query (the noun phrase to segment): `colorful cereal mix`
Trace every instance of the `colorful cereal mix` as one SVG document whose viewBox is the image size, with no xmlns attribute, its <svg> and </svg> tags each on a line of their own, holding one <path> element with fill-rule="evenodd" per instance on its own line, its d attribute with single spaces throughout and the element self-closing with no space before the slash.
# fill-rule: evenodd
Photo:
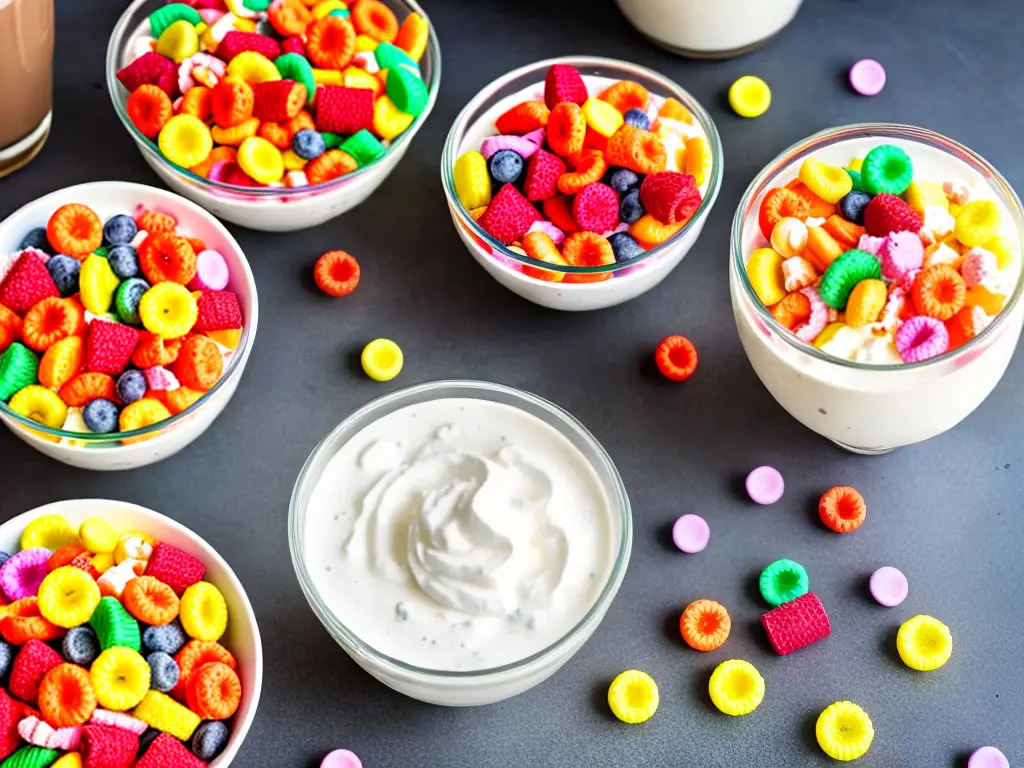
<svg viewBox="0 0 1024 768">
<path fill-rule="evenodd" d="M 612 712 L 621 721 L 632 724 L 642 723 L 651 718 L 657 710 L 659 703 L 659 692 L 656 682 L 647 674 L 638 670 L 629 670 L 619 674 L 610 685 L 608 693 L 608 701 Z"/>
<path fill-rule="evenodd" d="M 949 628 L 938 620 L 930 616 L 918 615 L 908 620 L 900 627 L 897 637 L 897 649 L 901 659 L 910 668 L 919 671 L 933 671 L 943 666 L 950 658 L 953 648 L 953 640 Z"/>
<path fill-rule="evenodd" d="M 840 701 L 829 706 L 818 717 L 815 728 L 817 741 L 822 750 L 831 758 L 842 761 L 853 761 L 867 753 L 873 740 L 874 730 L 869 716 L 857 705 L 848 701 Z"/>
<path fill-rule="evenodd" d="M 742 716 L 752 713 L 760 704 L 765 694 L 765 682 L 756 668 L 748 662 L 743 660 L 734 659 L 720 663 L 713 672 L 709 682 L 709 692 L 713 703 L 723 713 L 732 716 Z"/>
<path fill-rule="evenodd" d="M 773 649 L 780 655 L 786 655 L 822 639 L 831 633 L 831 623 L 819 598 L 813 593 L 808 592 L 790 601 L 782 604 L 762 616 L 762 623 Z"/>
<path fill-rule="evenodd" d="M 683 639 L 690 647 L 696 650 L 706 652 L 715 650 L 722 646 L 728 638 L 731 630 L 731 619 L 726 608 L 716 601 L 701 599 L 689 604 L 680 617 L 680 632 Z"/>
</svg>

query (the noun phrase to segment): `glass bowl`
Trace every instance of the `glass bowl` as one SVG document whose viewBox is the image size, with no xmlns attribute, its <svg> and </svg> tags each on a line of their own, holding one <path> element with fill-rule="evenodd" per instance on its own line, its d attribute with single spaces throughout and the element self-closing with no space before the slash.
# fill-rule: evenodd
<svg viewBox="0 0 1024 768">
<path fill-rule="evenodd" d="M 124 12 L 114 29 L 108 45 L 106 61 L 107 86 L 115 111 L 145 160 L 171 189 L 194 201 L 224 220 L 252 229 L 266 231 L 294 231 L 310 228 L 344 213 L 362 202 L 380 186 L 402 159 L 412 140 L 428 117 L 436 101 L 441 75 L 441 56 L 439 43 L 432 25 L 426 51 L 420 63 L 421 71 L 429 90 L 427 107 L 377 160 L 342 177 L 322 184 L 293 189 L 237 186 L 209 180 L 171 162 L 162 155 L 155 142 L 144 136 L 128 117 L 126 107 L 129 94 L 117 79 L 116 72 L 125 65 L 132 40 L 143 30 L 148 33 L 148 15 L 165 4 L 164 0 L 135 0 Z M 415 0 L 383 0 L 401 20 L 414 11 L 430 21 L 427 15 Z"/>
<path fill-rule="evenodd" d="M 760 203 L 768 190 L 794 179 L 801 161 L 810 154 L 840 167 L 879 143 L 896 143 L 906 149 L 918 170 L 926 162 L 936 171 L 936 177 L 925 171 L 920 177 L 938 180 L 983 180 L 1017 232 L 1018 244 L 1024 233 L 1024 211 L 1014 190 L 992 165 L 967 147 L 924 128 L 892 124 L 860 124 L 824 130 L 788 148 L 758 175 L 745 192 L 734 217 L 731 236 L 730 289 L 734 314 L 742 345 L 757 375 L 780 405 L 804 425 L 853 453 L 876 454 L 933 437 L 951 429 L 980 405 L 999 382 L 1010 361 L 1024 325 L 1024 280 L 1019 276 L 1004 309 L 983 332 L 958 349 L 918 364 L 876 365 L 838 359 L 801 340 L 778 323 L 757 297 L 745 272 L 746 256 L 762 236 L 756 223 Z"/>
<path fill-rule="evenodd" d="M 680 262 L 696 241 L 719 192 L 723 169 L 722 146 L 716 127 L 710 116 L 694 97 L 671 80 L 649 69 L 623 61 L 594 57 L 574 56 L 540 61 L 509 72 L 486 86 L 470 101 L 454 121 L 444 145 L 441 163 L 442 181 L 450 212 L 457 231 L 471 254 L 494 279 L 522 297 L 546 307 L 563 310 L 591 310 L 615 305 L 637 297 L 660 283 Z M 689 110 L 707 135 L 712 154 L 711 175 L 701 205 L 686 225 L 670 239 L 630 260 L 595 267 L 555 266 L 515 252 L 496 240 L 474 221 L 456 196 L 453 169 L 466 135 L 482 116 L 502 100 L 543 82 L 547 71 L 553 64 L 568 64 L 576 67 L 584 77 L 588 75 L 637 81 L 655 95 L 676 98 Z M 588 283 L 547 282 L 530 277 L 520 271 L 523 265 L 570 275 L 610 274 L 612 279 Z"/>
<path fill-rule="evenodd" d="M 306 600 L 328 632 L 358 665 L 382 682 L 405 695 L 430 703 L 452 706 L 471 706 L 496 702 L 529 689 L 557 671 L 595 631 L 619 589 L 628 564 L 632 539 L 632 520 L 627 493 L 613 462 L 595 438 L 572 416 L 551 403 L 523 391 L 491 383 L 471 381 L 438 381 L 409 388 L 380 398 L 352 413 L 315 448 L 298 476 L 289 505 L 289 543 L 293 565 Z M 416 667 L 375 650 L 340 621 L 323 600 L 309 571 L 304 542 L 309 504 L 319 479 L 336 453 L 366 426 L 405 406 L 447 398 L 476 399 L 512 406 L 541 420 L 571 442 L 582 454 L 596 474 L 608 500 L 612 515 L 613 543 L 617 543 L 615 557 L 606 582 L 595 603 L 576 626 L 544 650 L 513 663 L 496 668 L 473 671 L 443 671 Z"/>
</svg>

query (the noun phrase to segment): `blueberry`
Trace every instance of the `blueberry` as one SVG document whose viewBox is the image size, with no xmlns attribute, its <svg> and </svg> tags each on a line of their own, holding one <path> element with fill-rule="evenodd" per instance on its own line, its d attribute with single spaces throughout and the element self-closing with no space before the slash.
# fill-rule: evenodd
<svg viewBox="0 0 1024 768">
<path fill-rule="evenodd" d="M 137 401 L 143 398 L 147 390 L 147 383 L 144 375 L 140 370 L 130 369 L 121 374 L 116 383 L 116 390 L 119 397 L 126 405 Z"/>
<path fill-rule="evenodd" d="M 610 186 L 621 196 L 630 190 L 639 186 L 642 181 L 641 177 L 636 173 L 626 168 L 616 168 L 607 175 L 607 184 Z"/>
<path fill-rule="evenodd" d="M 839 205 L 840 213 L 843 218 L 855 224 L 862 225 L 864 220 L 864 213 L 865 209 L 873 197 L 865 192 L 854 190 L 849 193 L 839 200 Z"/>
<path fill-rule="evenodd" d="M 157 651 L 148 655 L 146 659 L 151 671 L 151 687 L 160 692 L 167 693 L 178 684 L 180 673 L 178 666 L 174 659 L 167 652 Z"/>
<path fill-rule="evenodd" d="M 150 651 L 161 651 L 173 656 L 184 646 L 188 639 L 178 619 L 164 626 L 153 626 L 148 628 L 143 632 L 142 639 L 144 646 Z"/>
<path fill-rule="evenodd" d="M 35 248 L 52 255 L 54 252 L 48 240 L 45 228 L 40 227 L 32 230 L 26 234 L 20 243 L 17 249 L 19 251 L 31 248 Z"/>
<path fill-rule="evenodd" d="M 620 217 L 622 221 L 630 224 L 636 221 L 644 215 L 645 209 L 639 198 L 639 189 L 635 189 L 628 192 L 620 201 Z"/>
<path fill-rule="evenodd" d="M 317 131 L 310 129 L 305 129 L 297 132 L 293 138 L 292 147 L 293 151 L 300 157 L 307 160 L 314 160 L 326 151 L 326 145 L 323 136 Z"/>
<path fill-rule="evenodd" d="M 13 659 L 14 653 L 12 646 L 4 641 L 0 640 L 0 678 L 4 677 L 7 673 L 11 665 Z"/>
<path fill-rule="evenodd" d="M 626 232 L 617 232 L 607 237 L 612 246 L 616 262 L 622 262 L 633 258 L 644 252 L 643 247 L 630 235 Z"/>
<path fill-rule="evenodd" d="M 626 124 L 642 130 L 649 130 L 650 124 L 649 118 L 643 110 L 636 108 L 631 108 L 625 113 L 624 118 L 625 125 Z"/>
<path fill-rule="evenodd" d="M 79 285 L 80 263 L 77 259 L 64 255 L 57 255 L 50 258 L 47 263 L 47 268 L 62 297 L 70 297 L 79 291 Z"/>
<path fill-rule="evenodd" d="M 229 732 L 227 726 L 222 721 L 206 721 L 199 726 L 194 733 L 191 747 L 192 751 L 200 760 L 211 761 L 225 749 L 229 738 Z"/>
<path fill-rule="evenodd" d="M 109 265 L 116 276 L 123 280 L 139 276 L 141 272 L 138 257 L 135 248 L 129 245 L 119 245 L 110 249 L 107 257 Z"/>
<path fill-rule="evenodd" d="M 489 170 L 491 175 L 499 184 L 515 183 L 523 171 L 524 162 L 519 154 L 511 150 L 500 150 L 490 157 Z"/>
<path fill-rule="evenodd" d="M 69 630 L 65 636 L 62 646 L 63 655 L 68 662 L 87 668 L 100 654 L 100 644 L 97 636 L 91 627 L 84 625 Z"/>
<path fill-rule="evenodd" d="M 112 245 L 129 245 L 139 231 L 135 221 L 132 217 L 125 214 L 118 214 L 109 219 L 105 224 L 103 228 L 103 235 L 106 242 Z"/>
<path fill-rule="evenodd" d="M 131 278 L 122 282 L 115 293 L 115 305 L 118 316 L 126 324 L 136 325 L 140 323 L 139 306 L 143 296 L 151 287 L 148 282 L 141 278 Z"/>
<path fill-rule="evenodd" d="M 88 403 L 85 407 L 82 414 L 86 425 L 92 433 L 104 434 L 116 431 L 118 427 L 119 412 L 117 407 L 112 401 L 102 398 L 97 398 Z"/>
</svg>

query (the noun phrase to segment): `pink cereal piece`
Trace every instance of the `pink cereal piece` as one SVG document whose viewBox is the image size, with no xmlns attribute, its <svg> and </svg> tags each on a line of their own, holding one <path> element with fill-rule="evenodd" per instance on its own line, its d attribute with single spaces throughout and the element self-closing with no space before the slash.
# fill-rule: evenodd
<svg viewBox="0 0 1024 768">
<path fill-rule="evenodd" d="M 540 146 L 522 136 L 506 135 L 497 135 L 485 138 L 481 144 L 480 153 L 488 160 L 497 152 L 501 150 L 512 150 L 525 159 L 535 154 Z"/>
<path fill-rule="evenodd" d="M 922 268 L 924 257 L 924 247 L 920 238 L 916 233 L 905 231 L 890 234 L 885 238 L 876 254 L 882 262 L 882 273 L 885 278 L 891 281 L 900 281 L 909 271 Z"/>
<path fill-rule="evenodd" d="M 55 729 L 43 720 L 33 715 L 25 718 L 18 723 L 18 732 L 22 739 L 33 745 L 49 749 L 67 751 L 76 750 L 80 743 L 82 730 L 80 726 Z"/>
<path fill-rule="evenodd" d="M 927 316 L 919 315 L 908 320 L 895 332 L 895 345 L 904 363 L 917 363 L 943 354 L 949 348 L 949 333 L 944 323 L 938 319 Z"/>
<path fill-rule="evenodd" d="M 983 247 L 974 246 L 965 254 L 961 267 L 961 273 L 966 283 L 969 287 L 978 285 L 998 272 L 997 260 L 994 254 Z"/>
<path fill-rule="evenodd" d="M 180 388 L 180 383 L 174 374 L 163 366 L 154 366 L 144 370 L 144 374 L 147 384 L 149 390 L 169 392 Z"/>
<path fill-rule="evenodd" d="M 902 572 L 892 566 L 884 566 L 873 572 L 869 580 L 869 589 L 873 598 L 881 605 L 888 607 L 894 607 L 899 605 L 906 599 L 909 589 L 907 578 Z"/>
<path fill-rule="evenodd" d="M 807 260 L 799 256 L 794 256 L 783 261 L 781 266 L 783 271 L 785 288 L 787 292 L 794 292 L 812 285 L 817 277 L 816 270 Z"/>
<path fill-rule="evenodd" d="M 47 563 L 52 553 L 46 548 L 36 548 L 21 551 L 9 558 L 0 568 L 0 587 L 9 600 L 13 601 L 37 595 L 40 584 L 48 574 Z"/>
<path fill-rule="evenodd" d="M 954 204 L 962 206 L 969 202 L 969 188 L 965 183 L 957 181 L 947 181 L 943 183 L 943 189 L 948 201 Z"/>
<path fill-rule="evenodd" d="M 226 65 L 222 60 L 208 53 L 199 52 L 181 62 L 178 69 L 178 79 L 179 89 L 184 94 L 197 84 L 192 72 L 197 68 L 201 68 L 215 76 L 214 83 L 226 74 Z M 211 87 L 204 79 L 204 85 Z"/>
<path fill-rule="evenodd" d="M 218 251 L 207 249 L 199 253 L 196 258 L 196 275 L 188 285 L 189 290 L 223 290 L 228 286 L 230 271 L 224 258 Z"/>
<path fill-rule="evenodd" d="M 811 314 L 808 320 L 798 326 L 794 331 L 798 338 L 809 343 L 813 342 L 824 329 L 829 321 L 828 308 L 820 297 L 817 290 L 813 287 L 807 286 L 800 291 L 809 301 L 811 309 Z"/>
<path fill-rule="evenodd" d="M 321 763 L 320 768 L 362 768 L 362 763 L 356 754 L 346 749 L 339 749 L 333 751 L 326 755 Z"/>
<path fill-rule="evenodd" d="M 774 504 L 782 497 L 784 490 L 784 481 L 780 471 L 770 466 L 761 466 L 754 469 L 747 475 L 745 484 L 748 495 L 755 502 L 762 505 Z"/>
<path fill-rule="evenodd" d="M 532 222 L 527 234 L 531 232 L 542 232 L 548 235 L 556 245 L 560 245 L 565 239 L 566 235 L 562 230 L 552 223 L 545 220 Z"/>
<path fill-rule="evenodd" d="M 225 15 L 225 11 L 215 8 L 205 8 L 197 10 L 203 21 L 208 25 L 212 25 L 221 19 Z"/>
<path fill-rule="evenodd" d="M 706 548 L 710 537 L 710 530 L 706 521 L 697 514 L 686 514 L 679 517 L 675 522 L 672 529 L 673 542 L 680 551 L 690 554 L 701 552 Z"/>
<path fill-rule="evenodd" d="M 539 147 L 543 145 L 546 139 L 546 129 L 540 128 L 525 134 L 521 138 L 525 139 L 533 143 Z"/>
<path fill-rule="evenodd" d="M 877 61 L 873 59 L 863 59 L 856 62 L 849 71 L 849 80 L 852 87 L 858 94 L 866 96 L 875 96 L 883 90 L 886 80 L 886 73 L 884 67 Z"/>
<path fill-rule="evenodd" d="M 491 255 L 500 263 L 506 267 L 515 271 L 520 272 L 522 271 L 522 264 L 516 260 L 506 255 L 497 249 L 491 247 Z"/>
<path fill-rule="evenodd" d="M 90 723 L 97 725 L 111 727 L 128 731 L 137 735 L 140 735 L 146 731 L 148 727 L 146 723 L 140 720 L 121 712 L 116 712 L 103 709 L 96 709 L 93 714 Z"/>
<path fill-rule="evenodd" d="M 975 750 L 968 759 L 967 768 L 1009 768 L 1010 764 L 1007 758 L 998 748 L 991 746 L 984 746 Z"/>
<path fill-rule="evenodd" d="M 865 234 L 861 236 L 858 242 L 857 249 L 870 253 L 873 255 L 878 256 L 881 248 L 886 238 L 882 237 L 876 237 Z"/>
</svg>

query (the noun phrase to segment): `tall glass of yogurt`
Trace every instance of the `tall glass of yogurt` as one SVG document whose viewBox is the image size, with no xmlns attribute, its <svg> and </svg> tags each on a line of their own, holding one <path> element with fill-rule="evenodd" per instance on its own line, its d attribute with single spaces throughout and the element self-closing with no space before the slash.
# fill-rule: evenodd
<svg viewBox="0 0 1024 768">
<path fill-rule="evenodd" d="M 948 138 L 922 128 L 891 124 L 861 124 L 826 130 L 793 145 L 771 163 L 750 184 L 735 214 L 731 235 L 730 294 L 740 340 L 755 372 L 776 400 L 798 421 L 849 451 L 866 454 L 882 453 L 939 435 L 962 421 L 984 401 L 1002 378 L 1017 345 L 1024 322 L 1024 282 L 1021 278 L 1020 242 L 1024 233 L 1024 213 L 1020 200 L 1005 178 L 980 155 Z M 747 276 L 746 263 L 752 251 L 765 244 L 758 223 L 758 211 L 767 191 L 796 179 L 802 161 L 809 156 L 841 168 L 881 144 L 898 145 L 912 158 L 916 179 L 959 182 L 969 188 L 972 200 L 991 199 L 1002 211 L 1002 236 L 1015 245 L 1016 255 L 1005 283 L 1007 299 L 1003 310 L 974 338 L 952 351 L 918 363 L 902 363 L 887 346 L 866 341 L 852 359 L 809 344 L 778 323 L 757 296 Z"/>
</svg>

